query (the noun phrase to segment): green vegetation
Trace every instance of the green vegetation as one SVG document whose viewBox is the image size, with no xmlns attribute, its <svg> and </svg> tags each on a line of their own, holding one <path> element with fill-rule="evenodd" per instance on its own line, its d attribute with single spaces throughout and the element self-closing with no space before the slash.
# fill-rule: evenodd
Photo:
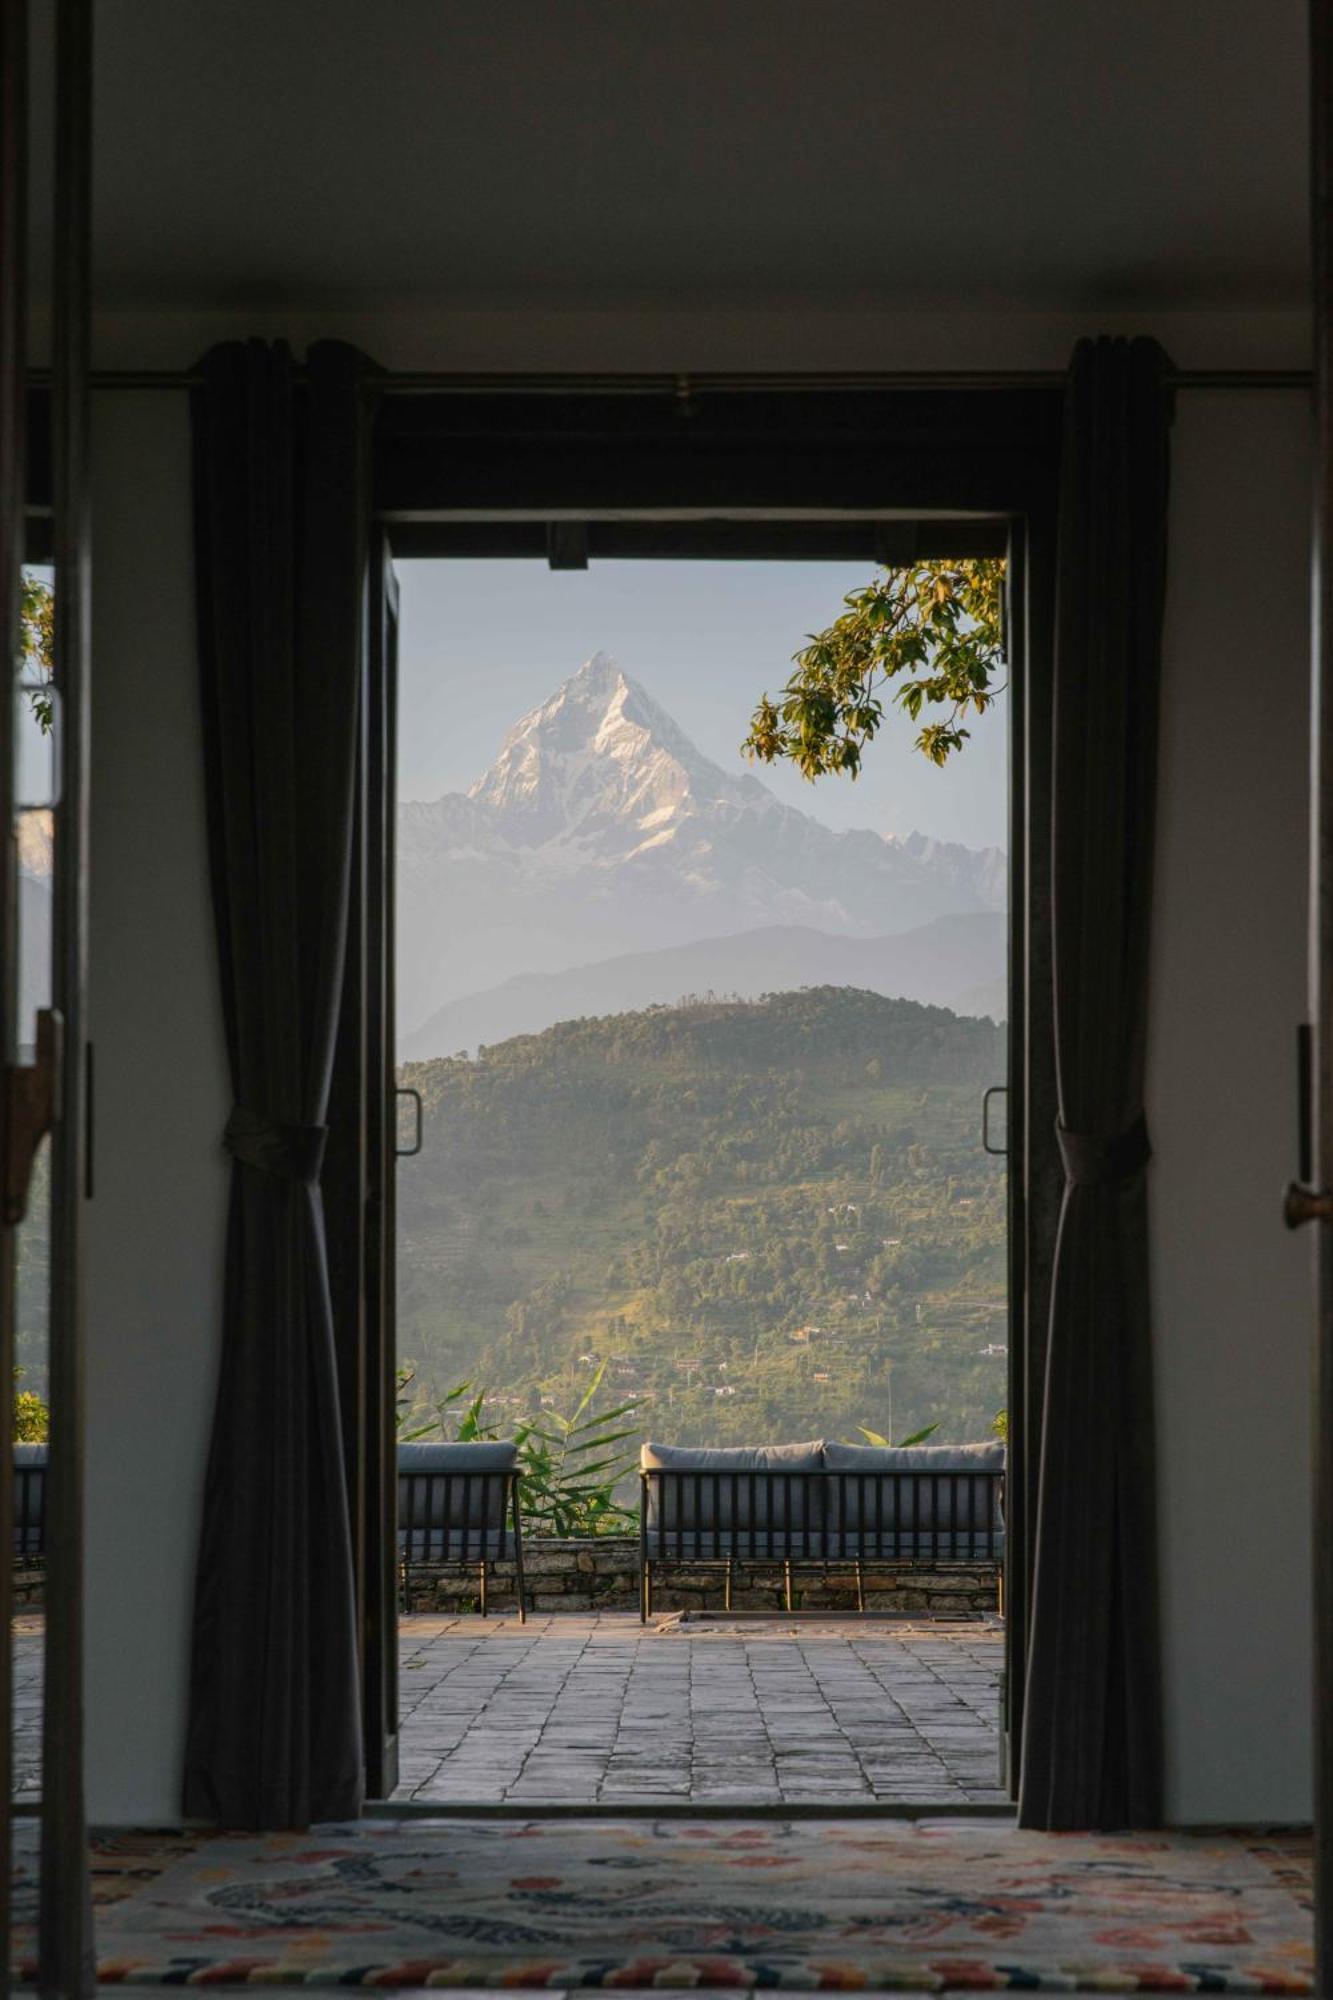
<svg viewBox="0 0 1333 2000">
<path fill-rule="evenodd" d="M 14 1370 L 13 1443 L 34 1443 L 47 1442 L 49 1438 L 49 1411 L 45 1402 L 36 1392 L 19 1388 L 24 1372 L 17 1366 Z"/>
<path fill-rule="evenodd" d="M 50 689 L 54 679 L 54 589 L 52 583 L 36 571 L 25 567 L 23 574 L 20 613 L 20 637 L 23 680 L 29 683 L 28 698 L 34 717 L 43 733 L 49 734 L 54 726 L 54 706 Z"/>
<path fill-rule="evenodd" d="M 430 1406 L 431 1415 L 422 1418 L 414 1362 L 403 1364 L 398 1373 L 398 1435 L 402 1442 L 432 1439 L 462 1443 L 511 1437 L 516 1441 L 520 1471 L 520 1498 L 524 1523 L 535 1532 L 564 1537 L 622 1533 L 634 1525 L 636 1514 L 616 1500 L 616 1488 L 636 1466 L 636 1452 L 625 1450 L 625 1440 L 641 1436 L 637 1423 L 624 1421 L 637 1414 L 637 1403 L 632 1399 L 606 1411 L 594 1409 L 605 1376 L 606 1362 L 597 1365 L 571 1416 L 549 1411 L 505 1423 L 492 1422 L 485 1411 L 486 1390 L 474 1391 L 471 1382 L 458 1384 Z M 462 1404 L 461 1416 L 452 1414 Z"/>
<path fill-rule="evenodd" d="M 485 1379 L 488 1423 L 511 1435 L 527 1418 L 561 1430 L 551 1413 L 578 1405 L 591 1370 L 603 1366 L 612 1403 L 637 1400 L 642 1431 L 695 1443 L 854 1435 L 862 1425 L 898 1438 L 936 1424 L 943 1442 L 985 1436 L 1005 1393 L 1006 1296 L 1004 1167 L 979 1147 L 979 1091 L 1004 1073 L 1004 1030 L 990 1022 L 855 990 L 821 988 L 748 1002 L 704 1002 L 569 1023 L 463 1057 L 406 1066 L 402 1078 L 424 1094 L 425 1151 L 399 1174 L 399 1351 L 419 1358 L 410 1425 L 429 1413 L 441 1385 Z"/>
<path fill-rule="evenodd" d="M 970 732 L 962 725 L 969 713 L 982 714 L 1000 691 L 994 683 L 1004 669 L 1003 596 L 1005 565 L 1000 559 L 925 562 L 881 572 L 866 588 L 845 597 L 845 613 L 794 656 L 796 669 L 776 702 L 765 694 L 758 705 L 743 749 L 761 762 L 790 761 L 810 780 L 831 772 L 857 776 L 864 748 L 880 728 L 885 711 L 878 690 L 887 682 L 897 682 L 892 699 L 916 723 L 924 710 L 945 710 L 943 718 L 923 723 L 915 746 L 939 766 L 963 746 Z"/>
</svg>

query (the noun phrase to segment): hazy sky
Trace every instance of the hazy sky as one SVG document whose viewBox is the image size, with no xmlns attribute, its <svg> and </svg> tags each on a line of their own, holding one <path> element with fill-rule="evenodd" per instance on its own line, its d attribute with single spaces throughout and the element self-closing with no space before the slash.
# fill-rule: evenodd
<svg viewBox="0 0 1333 2000">
<path fill-rule="evenodd" d="M 447 791 L 464 790 L 492 761 L 509 726 L 549 695 L 595 651 L 606 651 L 666 709 L 701 750 L 726 769 L 750 770 L 739 749 L 756 699 L 781 687 L 805 635 L 837 617 L 845 592 L 869 580 L 869 564 L 603 560 L 580 572 L 552 572 L 543 561 L 451 560 L 397 564 L 401 587 L 399 771 L 402 799 L 432 799 Z M 755 767 L 757 775 L 785 800 L 832 825 L 898 833 L 916 830 L 975 846 L 1006 845 L 1006 697 L 978 723 L 962 756 L 940 771 L 911 748 L 914 731 L 907 718 L 891 713 L 856 782 L 830 777 L 811 785 L 789 770 Z"/>
</svg>

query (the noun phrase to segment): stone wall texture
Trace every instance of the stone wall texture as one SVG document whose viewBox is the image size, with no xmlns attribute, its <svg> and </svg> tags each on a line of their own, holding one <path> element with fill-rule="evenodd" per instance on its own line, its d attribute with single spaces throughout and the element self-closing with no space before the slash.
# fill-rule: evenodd
<svg viewBox="0 0 1333 2000">
<path fill-rule="evenodd" d="M 534 1538 L 524 1545 L 529 1609 L 537 1611 L 638 1611 L 638 1543 L 632 1536 L 573 1540 Z M 993 1615 L 998 1605 L 999 1574 L 997 1566 L 933 1571 L 865 1571 L 866 1609 L 915 1616 Z M 724 1584 L 721 1569 L 685 1564 L 658 1564 L 654 1571 L 654 1613 L 724 1609 Z M 413 1565 L 408 1580 L 408 1601 L 411 1611 L 461 1613 L 479 1607 L 479 1588 L 476 1567 Z M 853 1612 L 857 1609 L 854 1578 L 850 1568 L 822 1570 L 797 1564 L 792 1572 L 794 1609 Z M 732 1604 L 734 1610 L 781 1612 L 784 1608 L 781 1564 L 735 1564 Z M 514 1564 L 493 1564 L 488 1585 L 489 1607 L 499 1614 L 515 1607 Z M 44 1570 L 35 1568 L 13 1572 L 14 1608 L 38 1609 L 43 1603 Z"/>
<path fill-rule="evenodd" d="M 17 1608 L 34 1608 L 42 1606 L 44 1594 L 44 1571 L 41 1567 L 15 1568 L 12 1574 L 13 1605 Z"/>
<path fill-rule="evenodd" d="M 524 1556 L 529 1609 L 537 1611 L 638 1611 L 639 1553 L 635 1537 L 607 1537 L 575 1540 L 525 1539 Z M 998 1566 L 930 1571 L 865 1570 L 867 1609 L 918 1616 L 961 1616 L 996 1612 L 999 1586 Z M 724 1580 L 720 1569 L 686 1563 L 654 1565 L 654 1612 L 724 1609 Z M 408 1602 L 413 1612 L 460 1612 L 478 1607 L 479 1589 L 476 1567 L 413 1565 L 408 1578 Z M 856 1611 L 855 1581 L 851 1568 L 793 1565 L 793 1604 L 797 1610 Z M 781 1612 L 784 1607 L 781 1563 L 735 1564 L 732 1608 L 737 1610 Z M 499 1612 L 514 1608 L 515 1580 L 512 1562 L 493 1564 L 488 1589 L 490 1609 Z"/>
</svg>

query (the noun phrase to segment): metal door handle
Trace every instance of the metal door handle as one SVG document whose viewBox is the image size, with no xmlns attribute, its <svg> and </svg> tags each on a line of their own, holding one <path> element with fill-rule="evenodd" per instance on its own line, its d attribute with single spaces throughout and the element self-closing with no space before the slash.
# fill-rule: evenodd
<svg viewBox="0 0 1333 2000">
<path fill-rule="evenodd" d="M 420 1092 L 413 1087 L 399 1086 L 396 1091 L 396 1099 L 409 1098 L 415 1106 L 414 1131 L 414 1141 L 408 1148 L 395 1144 L 395 1158 L 413 1158 L 421 1152 L 423 1141 L 423 1104 Z"/>
<path fill-rule="evenodd" d="M 1287 1227 L 1293 1230 L 1313 1220 L 1333 1221 L 1333 1194 L 1314 1187 L 1313 1136 L 1313 1045 L 1311 1024 L 1303 1023 L 1297 1027 L 1298 1161 L 1298 1178 L 1289 1184 L 1285 1192 L 1283 1212 Z"/>
<path fill-rule="evenodd" d="M 1333 1222 L 1333 1192 L 1312 1187 L 1299 1182 L 1292 1182 L 1287 1187 L 1284 1198 L 1283 1215 L 1288 1229 L 1295 1229 L 1311 1221 Z"/>
<path fill-rule="evenodd" d="M 1007 1085 L 990 1086 L 984 1093 L 982 1103 L 982 1144 L 985 1151 L 990 1154 L 1003 1157 L 1007 1155 L 1007 1144 L 998 1146 L 990 1144 L 990 1106 L 992 1098 L 1001 1094 L 1007 1095 Z"/>
</svg>

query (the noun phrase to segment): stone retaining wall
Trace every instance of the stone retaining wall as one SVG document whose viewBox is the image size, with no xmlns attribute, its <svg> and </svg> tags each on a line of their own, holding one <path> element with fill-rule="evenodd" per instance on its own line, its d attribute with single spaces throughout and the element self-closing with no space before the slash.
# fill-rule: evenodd
<svg viewBox="0 0 1333 2000">
<path fill-rule="evenodd" d="M 638 1611 L 638 1543 L 632 1536 L 576 1540 L 531 1539 L 524 1546 L 529 1608 L 539 1611 Z M 866 1571 L 867 1609 L 917 1615 L 991 1614 L 997 1609 L 998 1570 L 982 1566 L 947 1571 Z M 723 1580 L 720 1570 L 659 1563 L 654 1572 L 654 1612 L 723 1609 Z M 414 1565 L 409 1580 L 410 1608 L 416 1612 L 458 1612 L 478 1606 L 477 1570 Z M 828 1576 L 798 1565 L 793 1572 L 795 1608 L 855 1612 L 855 1584 L 850 1569 L 835 1570 Z M 781 1566 L 736 1564 L 732 1608 L 781 1612 L 783 1605 Z M 13 1601 L 16 1609 L 38 1609 L 43 1603 L 44 1570 L 38 1568 L 13 1572 Z M 489 1606 L 499 1613 L 513 1608 L 514 1572 L 512 1563 L 498 1563 L 491 1568 Z"/>
<path fill-rule="evenodd" d="M 12 1574 L 12 1601 L 15 1608 L 36 1608 L 42 1605 L 44 1597 L 44 1570 L 38 1567 L 27 1569 L 15 1569 Z"/>
<path fill-rule="evenodd" d="M 538 1611 L 637 1611 L 639 1547 L 635 1537 L 607 1537 L 575 1540 L 525 1539 L 524 1554 L 529 1608 Z M 981 1565 L 969 1569 L 896 1572 L 866 1568 L 866 1608 L 915 1615 L 993 1614 L 997 1608 L 998 1568 Z M 722 1571 L 683 1564 L 654 1566 L 654 1612 L 723 1609 L 724 1595 Z M 458 1612 L 478 1607 L 477 1569 L 414 1565 L 409 1576 L 409 1604 L 413 1612 Z M 851 1568 L 833 1569 L 826 1577 L 817 1567 L 794 1566 L 794 1608 L 807 1610 L 856 1611 L 855 1583 Z M 736 1563 L 732 1603 L 735 1610 L 783 1611 L 782 1565 Z M 512 1563 L 496 1563 L 491 1570 L 488 1605 L 497 1612 L 513 1608 L 514 1572 Z"/>
</svg>

